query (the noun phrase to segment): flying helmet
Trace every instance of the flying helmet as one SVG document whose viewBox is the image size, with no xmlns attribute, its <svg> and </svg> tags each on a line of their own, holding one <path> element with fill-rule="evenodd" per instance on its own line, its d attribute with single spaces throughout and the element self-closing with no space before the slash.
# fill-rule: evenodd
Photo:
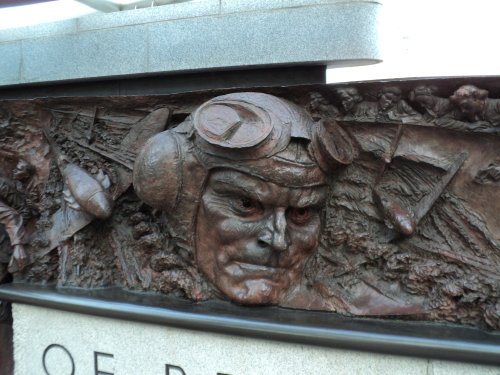
<svg viewBox="0 0 500 375">
<path fill-rule="evenodd" d="M 194 223 L 200 199 L 211 170 L 225 168 L 240 171 L 283 186 L 300 188 L 327 184 L 329 173 L 340 165 L 349 164 L 356 155 L 356 148 L 347 133 L 333 120 L 314 121 L 302 108 L 286 100 L 265 93 L 246 92 L 229 94 L 213 98 L 200 106 L 182 123 L 175 127 L 153 136 L 144 146 L 136 159 L 133 182 L 136 193 L 146 203 L 165 212 L 174 235 L 193 245 Z"/>
</svg>

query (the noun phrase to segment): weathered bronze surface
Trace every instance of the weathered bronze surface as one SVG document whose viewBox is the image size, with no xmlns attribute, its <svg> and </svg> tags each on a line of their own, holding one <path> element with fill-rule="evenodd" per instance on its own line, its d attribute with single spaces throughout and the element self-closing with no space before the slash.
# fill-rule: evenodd
<svg viewBox="0 0 500 375">
<path fill-rule="evenodd" d="M 164 212 L 168 222 L 176 234 L 178 243 L 191 254 L 198 269 L 220 293 L 238 303 L 251 304 L 279 304 L 289 300 L 290 289 L 299 286 L 306 262 L 319 243 L 322 224 L 322 212 L 328 196 L 327 180 L 329 172 L 334 170 L 335 166 L 351 162 L 355 154 L 355 147 L 349 136 L 333 121 L 314 123 L 306 112 L 293 104 L 267 94 L 259 93 L 237 93 L 217 97 L 204 104 L 180 125 L 153 137 L 139 154 L 134 169 L 134 188 L 141 199 Z"/>
<path fill-rule="evenodd" d="M 437 80 L 254 89 L 254 93 L 228 90 L 151 97 L 67 98 L 0 102 L 1 173 L 0 222 L 3 226 L 0 256 L 2 279 L 35 283 L 56 282 L 59 287 L 94 287 L 117 286 L 138 291 L 153 291 L 192 300 L 227 299 L 242 305 L 277 305 L 299 309 L 324 310 L 349 315 L 445 321 L 500 329 L 500 98 L 500 81 L 493 79 Z"/>
</svg>

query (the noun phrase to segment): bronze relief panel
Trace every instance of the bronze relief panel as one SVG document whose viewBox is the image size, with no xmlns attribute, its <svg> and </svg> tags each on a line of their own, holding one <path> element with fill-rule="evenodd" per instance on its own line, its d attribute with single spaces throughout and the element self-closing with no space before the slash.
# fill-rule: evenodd
<svg viewBox="0 0 500 375">
<path fill-rule="evenodd" d="M 297 309 L 324 310 L 349 315 L 447 321 L 499 329 L 500 259 L 500 172 L 500 123 L 494 97 L 500 94 L 493 79 L 490 91 L 471 84 L 458 84 L 451 80 L 361 84 L 354 86 L 308 86 L 239 92 L 232 90 L 150 97 L 44 99 L 1 102 L 2 178 L 0 207 L 2 279 L 35 283 L 56 282 L 59 287 L 118 287 L 139 291 L 156 292 L 193 300 L 226 299 L 242 305 L 277 305 Z"/>
</svg>

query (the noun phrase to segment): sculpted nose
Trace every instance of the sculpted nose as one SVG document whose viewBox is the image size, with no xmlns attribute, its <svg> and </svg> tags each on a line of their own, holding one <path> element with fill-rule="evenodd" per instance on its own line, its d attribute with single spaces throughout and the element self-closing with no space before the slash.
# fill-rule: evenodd
<svg viewBox="0 0 500 375">
<path fill-rule="evenodd" d="M 274 226 L 272 246 L 277 250 L 282 251 L 286 250 L 288 247 L 288 242 L 286 234 L 287 224 L 285 214 L 285 209 L 280 208 L 276 212 L 274 216 Z"/>
<path fill-rule="evenodd" d="M 259 243 L 263 246 L 271 246 L 274 250 L 279 251 L 284 251 L 288 249 L 289 243 L 287 236 L 287 224 L 285 214 L 285 209 L 279 208 L 275 212 L 269 219 L 265 229 L 259 237 Z"/>
</svg>

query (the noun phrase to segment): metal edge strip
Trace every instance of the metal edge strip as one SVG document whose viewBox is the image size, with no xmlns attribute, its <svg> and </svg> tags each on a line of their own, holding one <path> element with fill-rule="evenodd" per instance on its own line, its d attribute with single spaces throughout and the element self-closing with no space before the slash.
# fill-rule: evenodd
<svg viewBox="0 0 500 375">
<path fill-rule="evenodd" d="M 163 307 L 154 307 L 114 301 L 104 301 L 99 299 L 58 293 L 54 291 L 30 289 L 15 287 L 11 285 L 0 285 L 0 299 L 15 303 L 19 303 L 91 315 L 171 326 L 195 330 L 296 343 L 389 354 L 492 365 L 500 365 L 500 335 L 497 345 L 461 340 L 450 340 L 383 333 L 378 333 L 331 328 L 313 327 L 301 325 L 265 322 L 250 319 L 230 318 L 207 314 L 177 311 Z"/>
</svg>

